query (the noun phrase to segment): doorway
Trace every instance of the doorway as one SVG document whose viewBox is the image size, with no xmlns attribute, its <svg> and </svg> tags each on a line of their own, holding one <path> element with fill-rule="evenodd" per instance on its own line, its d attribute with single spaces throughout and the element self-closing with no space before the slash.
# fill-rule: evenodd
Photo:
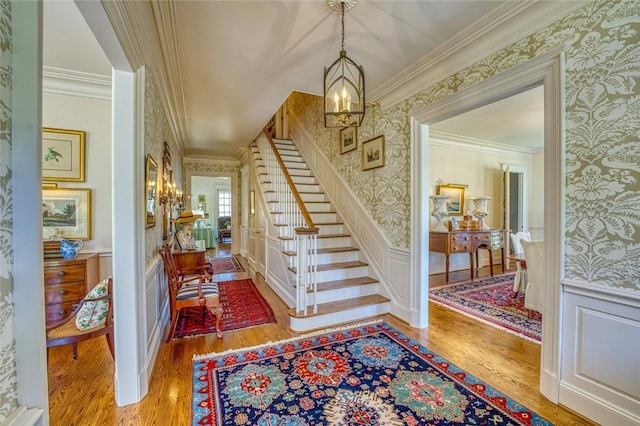
<svg viewBox="0 0 640 426">
<path fill-rule="evenodd" d="M 430 219 L 428 189 L 431 183 L 429 171 L 430 167 L 429 138 L 430 126 L 444 120 L 541 85 L 544 93 L 544 215 L 544 256 L 546 289 L 542 333 L 540 392 L 553 402 L 557 402 L 559 397 L 559 367 L 561 334 L 560 323 L 560 282 L 563 234 L 562 229 L 562 181 L 561 177 L 563 136 L 562 127 L 563 114 L 562 75 L 563 52 L 559 49 L 542 55 L 414 112 L 411 117 L 412 139 L 411 147 L 412 169 L 412 213 L 413 237 L 411 242 L 412 256 L 412 293 L 418 295 L 412 305 L 417 312 L 411 325 L 426 326 L 428 313 L 428 302 L 429 250 L 428 241 Z"/>
</svg>

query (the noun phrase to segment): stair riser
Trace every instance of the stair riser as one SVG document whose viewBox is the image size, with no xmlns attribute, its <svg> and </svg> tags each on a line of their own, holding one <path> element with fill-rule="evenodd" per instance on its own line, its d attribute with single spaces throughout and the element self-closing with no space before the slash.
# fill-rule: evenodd
<svg viewBox="0 0 640 426">
<path fill-rule="evenodd" d="M 312 219 L 314 223 L 327 223 L 336 222 L 337 220 L 337 215 L 338 214 L 334 213 L 325 212 L 327 213 L 316 212 L 312 212 L 314 213 L 310 213 Z"/>
<path fill-rule="evenodd" d="M 319 228 L 319 234 L 342 234 L 343 232 L 343 227 L 341 224 L 335 225 L 317 225 L 315 226 Z"/>
<path fill-rule="evenodd" d="M 353 278 L 363 277 L 368 275 L 368 266 L 359 266 L 361 267 L 346 268 L 324 271 L 320 271 L 316 273 L 317 282 L 331 281 L 338 280 Z"/>
<path fill-rule="evenodd" d="M 304 184 L 309 185 L 318 184 L 313 176 L 291 176 L 292 180 L 295 184 Z"/>
<path fill-rule="evenodd" d="M 351 246 L 351 237 L 334 237 L 332 238 L 317 238 L 317 244 L 318 248 L 335 248 L 340 247 Z"/>
<path fill-rule="evenodd" d="M 299 194 L 304 203 L 305 202 L 310 201 L 327 201 L 325 195 L 322 193 L 313 194 L 311 193 L 307 193 L 303 194 Z M 275 193 L 274 196 L 275 198 Z"/>
<path fill-rule="evenodd" d="M 344 262 L 356 261 L 360 260 L 359 257 L 359 251 L 355 250 L 350 251 L 331 253 L 322 253 L 317 255 L 317 264 L 320 265 L 335 263 Z"/>
<path fill-rule="evenodd" d="M 317 294 L 319 304 L 343 300 L 346 299 L 377 294 L 378 288 L 378 284 L 370 284 L 368 285 L 354 286 L 324 291 L 319 291 Z"/>
<path fill-rule="evenodd" d="M 285 163 L 305 163 L 303 158 L 301 156 L 293 155 L 290 153 L 280 153 L 280 155 L 282 159 Z"/>
<path fill-rule="evenodd" d="M 306 203 L 305 206 L 306 207 L 308 212 L 310 213 L 321 212 L 328 212 L 333 210 L 333 206 L 328 202 L 324 202 L 326 203 Z"/>
<path fill-rule="evenodd" d="M 290 329 L 295 332 L 304 332 L 318 329 L 341 323 L 356 321 L 381 315 L 389 312 L 390 308 L 389 302 L 385 302 L 377 304 L 365 306 L 324 315 L 319 315 L 311 317 L 301 318 L 290 318 Z M 308 307 L 309 312 L 312 312 L 313 307 Z"/>
</svg>

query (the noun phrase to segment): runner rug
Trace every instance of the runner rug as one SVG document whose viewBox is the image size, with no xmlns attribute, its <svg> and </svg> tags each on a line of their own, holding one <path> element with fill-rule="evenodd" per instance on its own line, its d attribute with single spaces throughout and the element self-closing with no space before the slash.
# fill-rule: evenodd
<svg viewBox="0 0 640 426">
<path fill-rule="evenodd" d="M 223 281 L 218 283 L 220 302 L 223 308 L 223 315 L 220 326 L 222 331 L 239 329 L 276 322 L 274 314 L 270 306 L 260 293 L 251 279 L 240 279 L 242 280 Z M 202 307 L 181 308 L 174 335 L 177 338 L 196 335 L 216 333 L 215 317 L 207 310 Z"/>
<path fill-rule="evenodd" d="M 213 257 L 208 260 L 212 266 L 213 274 L 232 273 L 245 271 L 237 259 L 233 256 L 230 257 Z"/>
<path fill-rule="evenodd" d="M 491 325 L 520 336 L 528 340 L 540 343 L 541 339 L 541 314 L 535 311 L 531 319 L 528 318 L 528 311 L 524 307 L 524 296 L 519 294 L 517 298 L 513 299 L 513 287 L 514 273 L 502 275 L 439 287 L 430 291 L 430 300 Z"/>
<path fill-rule="evenodd" d="M 410 425 L 551 425 L 538 415 L 432 352 L 388 325 L 380 322 L 324 332 L 252 348 L 195 356 L 193 366 L 192 424 L 197 425 Z"/>
</svg>

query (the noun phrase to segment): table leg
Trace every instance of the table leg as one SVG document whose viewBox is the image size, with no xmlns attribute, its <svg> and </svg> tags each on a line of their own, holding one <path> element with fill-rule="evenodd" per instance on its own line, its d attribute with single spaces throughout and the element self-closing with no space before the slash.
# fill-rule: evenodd
<svg viewBox="0 0 640 426">
<path fill-rule="evenodd" d="M 445 277 L 446 283 L 449 283 L 449 255 L 447 254 L 445 254 L 446 260 L 446 272 Z"/>
<path fill-rule="evenodd" d="M 474 279 L 474 264 L 473 259 L 474 253 L 472 252 L 469 253 L 470 259 L 470 269 L 471 281 L 475 280 Z M 477 252 L 476 250 L 476 254 L 477 256 Z"/>
</svg>

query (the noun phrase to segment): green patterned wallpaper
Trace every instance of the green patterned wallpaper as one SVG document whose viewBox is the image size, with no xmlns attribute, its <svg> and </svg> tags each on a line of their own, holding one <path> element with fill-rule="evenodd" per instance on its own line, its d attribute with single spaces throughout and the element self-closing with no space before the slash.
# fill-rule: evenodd
<svg viewBox="0 0 640 426">
<path fill-rule="evenodd" d="M 393 245 L 408 249 L 410 241 L 410 138 L 409 117 L 413 111 L 558 47 L 566 46 L 566 165 L 566 246 L 565 275 L 572 279 L 613 287 L 640 290 L 640 235 L 637 231 L 640 224 L 640 90 L 637 83 L 640 72 L 640 1 L 601 1 L 588 4 L 578 11 L 424 90 L 384 111 L 375 106 L 369 108 L 358 137 L 360 142 L 381 134 L 385 134 L 387 163 L 384 168 L 362 172 L 360 166 L 360 149 L 343 155 L 339 155 L 338 130 L 323 128 L 321 97 L 294 92 L 288 101 L 288 109 L 298 117 L 336 169 L 370 213 Z"/>
<path fill-rule="evenodd" d="M 150 154 L 159 166 L 160 179 L 163 178 L 163 166 L 164 142 L 168 142 L 171 153 L 171 164 L 174 180 L 178 188 L 182 188 L 181 171 L 181 156 L 177 148 L 160 96 L 151 68 L 147 67 L 145 71 L 145 92 L 144 107 L 145 117 L 144 124 L 145 138 L 144 142 L 145 154 Z M 161 206 L 157 206 L 156 215 L 156 226 L 145 230 L 145 262 L 148 266 L 157 256 L 157 252 L 163 242 L 163 215 Z"/>
<path fill-rule="evenodd" d="M 13 233 L 12 167 L 11 160 L 11 146 L 12 142 L 11 131 L 12 103 L 12 66 L 13 62 L 12 13 L 11 2 L 7 0 L 1 0 L 0 5 L 0 128 L 0 175 L 0 423 L 4 422 L 9 414 L 17 407 L 17 380 L 14 332 L 13 274 L 12 270 L 13 256 L 13 249 L 12 245 Z"/>
</svg>

